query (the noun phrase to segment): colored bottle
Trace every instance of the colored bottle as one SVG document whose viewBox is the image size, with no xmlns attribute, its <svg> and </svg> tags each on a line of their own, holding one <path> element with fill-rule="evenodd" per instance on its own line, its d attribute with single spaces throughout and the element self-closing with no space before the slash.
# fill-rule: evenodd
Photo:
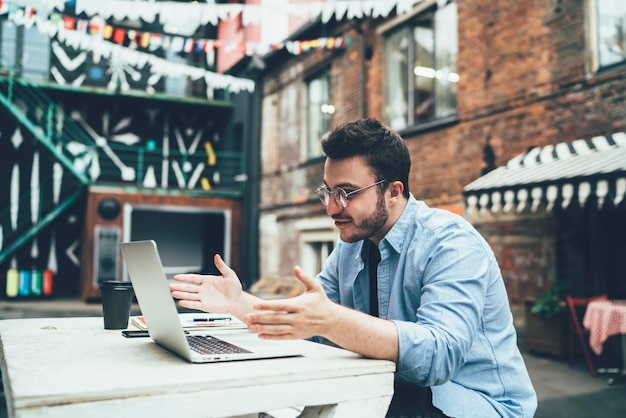
<svg viewBox="0 0 626 418">
<path fill-rule="evenodd" d="M 19 270 L 19 278 L 18 295 L 24 297 L 29 296 L 30 292 L 30 288 L 31 274 L 30 270 Z"/>
<path fill-rule="evenodd" d="M 32 295 L 35 296 L 40 296 L 42 293 L 42 272 L 36 269 L 32 269 L 31 272 L 31 285 L 30 290 Z"/>
<path fill-rule="evenodd" d="M 43 272 L 42 277 L 42 292 L 44 296 L 51 296 L 53 291 L 53 271 L 49 269 L 47 269 Z"/>
<path fill-rule="evenodd" d="M 9 268 L 7 271 L 6 292 L 7 297 L 11 297 L 12 298 L 18 296 L 19 281 L 19 277 L 17 269 L 13 268 Z"/>
</svg>

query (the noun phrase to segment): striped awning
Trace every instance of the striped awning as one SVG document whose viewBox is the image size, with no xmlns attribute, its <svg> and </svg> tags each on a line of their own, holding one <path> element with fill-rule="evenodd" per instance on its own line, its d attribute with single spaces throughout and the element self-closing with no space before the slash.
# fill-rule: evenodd
<svg viewBox="0 0 626 418">
<path fill-rule="evenodd" d="M 550 212 L 557 204 L 566 209 L 573 202 L 583 207 L 592 196 L 600 209 L 606 205 L 618 206 L 624 198 L 626 191 L 626 133 L 620 132 L 607 136 L 602 136 L 534 148 L 511 159 L 507 164 L 484 175 L 464 187 L 463 194 L 466 201 L 466 214 L 507 213 L 513 212 L 520 213 L 526 211 L 535 212 L 541 207 Z"/>
</svg>

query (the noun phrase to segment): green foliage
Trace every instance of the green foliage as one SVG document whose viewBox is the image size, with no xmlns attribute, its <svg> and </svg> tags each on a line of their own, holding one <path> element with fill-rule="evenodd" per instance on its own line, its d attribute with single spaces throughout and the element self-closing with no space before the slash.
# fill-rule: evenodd
<svg viewBox="0 0 626 418">
<path fill-rule="evenodd" d="M 569 283 L 556 281 L 553 286 L 534 303 L 530 311 L 535 314 L 540 315 L 546 318 L 550 318 L 562 312 L 567 308 L 566 295 L 570 287 Z"/>
</svg>

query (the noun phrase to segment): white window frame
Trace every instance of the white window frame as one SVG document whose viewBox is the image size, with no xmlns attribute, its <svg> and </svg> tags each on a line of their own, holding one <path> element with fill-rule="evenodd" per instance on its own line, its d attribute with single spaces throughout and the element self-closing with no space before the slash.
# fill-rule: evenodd
<svg viewBox="0 0 626 418">
<path fill-rule="evenodd" d="M 410 64 L 415 61 L 413 39 L 408 39 L 411 44 L 408 52 L 406 74 L 400 74 L 401 82 L 406 83 L 405 92 L 399 91 L 402 102 L 395 101 L 391 104 L 393 94 L 389 89 L 400 84 L 389 82 L 388 78 L 392 69 L 388 66 L 387 57 L 385 57 L 385 83 L 386 89 L 384 93 L 385 121 L 392 127 L 399 130 L 416 126 L 425 125 L 452 117 L 456 117 L 458 110 L 456 89 L 443 89 L 441 94 L 437 94 L 437 88 L 452 83 L 457 84 L 460 78 L 456 67 L 458 56 L 458 39 L 452 44 L 442 42 L 457 52 L 454 58 L 454 69 L 447 66 L 438 67 L 442 64 L 436 54 L 432 55 L 434 68 L 421 67 L 409 68 Z M 456 1 L 452 0 L 425 0 L 415 6 L 413 11 L 381 25 L 376 32 L 383 37 L 383 43 L 387 43 L 387 38 L 398 34 L 402 31 L 411 31 L 418 27 L 411 23 L 420 16 L 436 7 L 442 8 Z M 429 78 L 433 78 L 432 116 L 424 120 L 419 120 L 415 110 L 425 107 L 426 102 L 416 103 L 417 99 L 413 96 L 418 92 L 415 87 L 416 79 L 425 80 Z M 454 104 L 451 109 L 443 103 L 447 100 L 452 100 Z M 434 40 L 440 34 L 435 27 Z M 406 34 L 413 38 L 414 34 Z M 432 19 L 437 19 L 436 13 Z M 454 96 L 449 96 L 451 91 Z"/>
<path fill-rule="evenodd" d="M 304 136 L 305 140 L 302 149 L 303 160 L 306 161 L 323 155 L 321 144 L 321 140 L 327 136 L 330 132 L 331 124 L 331 117 L 335 110 L 332 104 L 332 82 L 330 68 L 326 68 L 306 81 L 305 86 L 305 96 L 303 112 L 306 127 Z M 326 92 L 328 97 L 325 97 L 329 103 L 312 103 L 312 84 L 319 82 L 323 79 L 327 79 Z M 313 122 L 312 113 L 317 113 L 318 120 Z M 313 132 L 315 128 L 319 128 L 316 132 Z M 319 132 L 320 128 L 325 132 Z M 317 98 L 321 100 L 324 98 Z"/>
<path fill-rule="evenodd" d="M 0 51 L 2 54 L 0 62 L 0 66 L 6 70 L 12 69 L 19 70 L 19 75 L 30 81 L 44 82 L 48 81 L 50 70 L 50 47 L 51 41 L 48 35 L 40 33 L 36 26 L 32 25 L 18 25 L 3 17 L 0 21 L 2 35 L 0 38 Z M 18 43 L 21 43 L 21 49 L 18 49 Z"/>
<path fill-rule="evenodd" d="M 609 54 L 612 49 L 611 45 L 604 43 L 602 38 L 611 35 L 603 27 L 610 26 L 609 19 L 619 19 L 618 14 L 622 13 L 622 27 L 626 33 L 626 3 L 621 0 L 587 0 L 587 17 L 586 26 L 589 49 L 588 55 L 589 61 L 589 71 L 594 74 L 603 69 L 612 67 L 616 65 L 621 65 L 626 64 L 626 45 L 622 46 L 623 52 L 623 59 L 602 63 L 601 60 L 603 55 Z M 602 12 L 608 10 L 615 11 L 615 16 L 608 17 Z M 602 27 L 602 22 L 606 23 Z M 623 43 L 626 39 L 621 39 Z M 624 33 L 621 36 L 626 37 Z"/>
<path fill-rule="evenodd" d="M 303 271 L 307 274 L 314 277 L 320 272 L 320 266 L 322 266 L 335 246 L 337 240 L 338 232 L 332 219 L 327 217 L 318 217 L 314 218 L 304 219 L 296 223 L 296 228 L 299 232 L 299 264 Z"/>
</svg>

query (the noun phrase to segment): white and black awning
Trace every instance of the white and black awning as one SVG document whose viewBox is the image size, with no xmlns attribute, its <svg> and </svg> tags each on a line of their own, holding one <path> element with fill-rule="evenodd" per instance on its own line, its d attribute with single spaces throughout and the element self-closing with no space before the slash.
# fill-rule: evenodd
<svg viewBox="0 0 626 418">
<path fill-rule="evenodd" d="M 550 212 L 557 205 L 565 209 L 574 202 L 583 207 L 592 196 L 600 209 L 606 205 L 616 206 L 621 203 L 626 192 L 626 133 L 620 132 L 607 136 L 602 136 L 534 148 L 511 159 L 507 164 L 484 175 L 464 187 L 463 194 L 466 200 L 466 214 L 507 213 L 536 212 L 541 207 Z"/>
</svg>

